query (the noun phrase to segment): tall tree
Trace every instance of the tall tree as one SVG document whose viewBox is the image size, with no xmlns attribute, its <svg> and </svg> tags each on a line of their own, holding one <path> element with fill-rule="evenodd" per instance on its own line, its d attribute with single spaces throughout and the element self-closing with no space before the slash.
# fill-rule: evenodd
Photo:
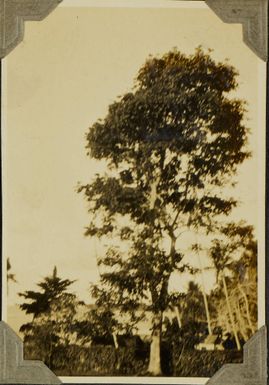
<svg viewBox="0 0 269 385">
<path fill-rule="evenodd" d="M 236 71 L 229 63 L 217 63 L 199 47 L 193 55 L 188 56 L 175 49 L 160 57 L 150 57 L 141 68 L 135 81 L 134 89 L 109 106 L 107 116 L 90 127 L 87 137 L 88 154 L 94 159 L 107 161 L 107 171 L 97 176 L 88 184 L 79 186 L 79 192 L 83 191 L 88 202 L 91 219 L 85 235 L 101 237 L 111 236 L 116 243 L 127 241 L 128 249 L 109 247 L 105 257 L 98 261 L 102 269 L 100 288 L 103 297 L 126 310 L 134 309 L 139 303 L 144 302 L 152 312 L 152 338 L 148 372 L 156 376 L 161 373 L 160 351 L 163 313 L 170 301 L 168 287 L 171 274 L 176 271 L 182 272 L 188 267 L 184 262 L 180 242 L 182 232 L 195 228 L 206 227 L 208 232 L 212 228 L 214 217 L 221 214 L 228 215 L 236 203 L 233 198 L 224 196 L 222 188 L 230 184 L 239 164 L 243 162 L 249 155 L 245 148 L 247 137 L 247 128 L 243 125 L 244 103 L 240 100 L 228 98 L 228 93 L 237 88 Z"/>
</svg>

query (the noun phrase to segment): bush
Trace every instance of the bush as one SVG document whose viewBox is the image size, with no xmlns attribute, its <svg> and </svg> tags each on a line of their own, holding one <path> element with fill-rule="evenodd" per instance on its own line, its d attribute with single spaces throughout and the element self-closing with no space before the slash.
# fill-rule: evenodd
<svg viewBox="0 0 269 385">
<path fill-rule="evenodd" d="M 88 348 L 72 345 L 67 347 L 59 346 L 54 349 L 51 360 L 50 367 L 56 375 L 61 376 L 119 376 L 123 375 L 130 376 L 141 375 L 145 374 L 147 369 L 149 352 L 147 346 L 138 349 L 135 347 L 120 347 L 116 350 L 113 346 L 103 345 L 95 345 Z M 35 353 L 33 357 L 33 351 L 30 346 L 26 344 L 24 350 L 25 359 L 37 359 L 39 358 Z"/>
<path fill-rule="evenodd" d="M 229 363 L 236 363 L 243 362 L 243 355 L 242 351 L 233 350 L 219 351 L 206 351 L 190 350 L 186 350 L 182 352 L 177 349 L 175 349 L 173 353 L 173 369 L 174 367 L 173 375 L 177 377 L 210 377 L 218 371 L 224 364 Z"/>
<path fill-rule="evenodd" d="M 59 346 L 55 348 L 51 356 L 50 367 L 56 375 L 61 376 L 142 376 L 146 375 L 149 358 L 149 344 L 142 343 L 137 346 L 121 346 L 116 350 L 114 346 L 102 345 L 93 345 L 90 347 L 83 347 L 75 345 L 66 346 Z M 210 377 L 225 364 L 230 363 L 242 362 L 242 352 L 230 350 L 224 351 L 212 351 L 182 350 L 182 346 L 175 344 L 171 345 L 163 342 L 161 355 L 162 363 L 162 368 L 164 376 L 186 377 Z M 31 345 L 25 344 L 25 359 L 42 359 L 32 348 Z"/>
</svg>

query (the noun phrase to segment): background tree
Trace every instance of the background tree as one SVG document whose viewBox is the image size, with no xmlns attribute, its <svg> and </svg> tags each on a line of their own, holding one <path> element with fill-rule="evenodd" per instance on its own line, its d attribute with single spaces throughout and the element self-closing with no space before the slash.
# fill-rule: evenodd
<svg viewBox="0 0 269 385">
<path fill-rule="evenodd" d="M 184 230 L 206 228 L 208 232 L 213 228 L 215 215 L 228 215 L 236 204 L 235 200 L 223 194 L 223 187 L 231 184 L 238 165 L 250 155 L 245 149 L 247 130 L 242 122 L 244 113 L 243 101 L 228 98 L 228 93 L 236 89 L 237 85 L 235 69 L 227 63 L 217 63 L 199 47 L 193 55 L 187 56 L 175 49 L 159 58 L 150 57 L 139 71 L 133 91 L 126 94 L 109 106 L 107 117 L 93 124 L 87 135 L 87 152 L 92 158 L 107 161 L 107 171 L 98 176 L 90 183 L 79 187 L 79 192 L 83 191 L 88 202 L 91 219 L 85 235 L 101 237 L 111 236 L 116 244 L 128 240 L 128 251 L 109 247 L 105 257 L 98 262 L 103 269 L 99 288 L 109 293 L 115 304 L 128 311 L 144 301 L 152 312 L 152 338 L 148 372 L 154 375 L 161 374 L 160 350 L 163 312 L 170 302 L 168 287 L 171 274 L 176 271 L 182 272 L 188 267 L 184 262 L 179 243 Z"/>
<path fill-rule="evenodd" d="M 7 294 L 9 290 L 9 282 L 11 281 L 15 283 L 17 283 L 16 277 L 14 273 L 11 272 L 12 267 L 11 265 L 10 258 L 7 258 Z"/>
<path fill-rule="evenodd" d="M 203 295 L 202 291 L 199 286 L 199 285 L 192 281 L 190 281 L 188 285 L 188 291 L 184 294 L 182 299 L 179 304 L 181 310 L 182 318 L 182 326 L 192 322 L 202 323 L 204 326 L 205 331 L 207 322 L 206 317 L 206 313 L 203 301 Z"/>
<path fill-rule="evenodd" d="M 230 273 L 232 275 L 233 289 L 239 309 L 238 316 L 246 319 L 247 323 L 246 325 L 241 324 L 241 330 L 247 338 L 244 336 L 245 342 L 257 329 L 257 242 L 255 238 L 253 226 L 248 225 L 242 221 L 239 223 L 232 223 L 225 227 L 223 231 L 230 245 L 230 253 L 234 249 L 237 255 L 229 267 Z"/>
<path fill-rule="evenodd" d="M 62 279 L 57 276 L 57 269 L 58 268 L 54 267 L 52 275 L 44 278 L 41 282 L 37 283 L 37 285 L 42 291 L 27 291 L 18 294 L 26 300 L 26 302 L 20 305 L 20 308 L 28 314 L 32 314 L 34 318 L 47 311 L 50 309 L 50 305 L 53 301 L 58 299 L 74 281 L 70 281 L 69 279 Z"/>
<path fill-rule="evenodd" d="M 77 319 L 77 311 L 82 302 L 77 299 L 76 295 L 70 293 L 62 292 L 57 298 L 52 299 L 48 308 L 33 319 L 31 323 L 24 324 L 21 328 L 21 330 L 24 334 L 24 345 L 26 350 L 31 352 L 31 356 L 27 359 L 42 359 L 51 369 L 55 369 L 58 353 L 68 349 L 70 345 L 75 343 L 77 339 L 77 333 L 73 326 Z"/>
<path fill-rule="evenodd" d="M 73 294 L 66 291 L 74 281 L 60 278 L 57 274 L 57 268 L 54 267 L 52 275 L 46 277 L 36 285 L 42 290 L 38 291 L 27 291 L 18 294 L 27 301 L 19 306 L 28 314 L 34 315 L 32 321 L 22 325 L 20 329 L 24 336 L 24 342 L 27 350 L 31 352 L 30 359 L 42 359 L 51 368 L 53 368 L 53 358 L 57 353 L 57 349 L 61 348 L 65 348 L 73 341 L 74 343 L 76 336 L 76 331 L 72 329 L 77 316 L 78 306 L 84 304 Z"/>
<path fill-rule="evenodd" d="M 169 338 L 170 342 L 180 347 L 182 354 L 183 354 L 185 350 L 193 350 L 198 343 L 205 338 L 208 332 L 206 311 L 203 298 L 203 292 L 197 283 L 190 281 L 186 293 L 176 293 L 173 302 L 176 303 L 180 314 L 180 326 L 175 324 L 175 319 L 167 325 L 164 337 L 165 339 Z M 210 311 L 212 315 L 215 315 L 215 309 L 210 303 Z"/>
<path fill-rule="evenodd" d="M 228 292 L 227 285 L 226 275 L 225 271 L 231 261 L 230 260 L 230 256 L 227 252 L 226 246 L 222 244 L 221 240 L 215 239 L 211 248 L 211 253 L 210 255 L 216 269 L 217 281 L 219 284 L 219 279 L 222 283 L 228 312 L 228 318 L 231 325 L 232 330 L 236 343 L 238 351 L 242 348 L 239 340 L 238 331 L 235 323 L 234 314 Z"/>
<path fill-rule="evenodd" d="M 111 310 L 107 309 L 99 308 L 95 308 L 88 311 L 85 315 L 82 320 L 78 320 L 75 324 L 75 331 L 76 329 L 78 339 L 82 341 L 82 343 L 95 343 L 99 342 L 105 344 L 114 344 L 116 349 L 118 348 L 118 344 L 116 335 L 116 331 L 120 329 L 120 323 L 116 319 L 114 314 Z"/>
<path fill-rule="evenodd" d="M 219 322 L 223 328 L 233 333 L 235 338 L 238 350 L 241 346 L 238 335 L 246 342 L 257 329 L 257 244 L 253 232 L 253 227 L 243 222 L 238 223 L 231 223 L 221 228 L 220 232 L 222 237 L 213 240 L 210 255 L 216 270 L 217 281 L 220 278 L 225 299 L 219 294 L 217 302 L 219 317 Z"/>
</svg>

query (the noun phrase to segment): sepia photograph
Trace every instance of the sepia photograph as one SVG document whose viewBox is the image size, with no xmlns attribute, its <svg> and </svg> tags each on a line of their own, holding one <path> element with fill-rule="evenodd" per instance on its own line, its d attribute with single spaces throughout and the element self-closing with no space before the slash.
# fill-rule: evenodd
<svg viewBox="0 0 269 385">
<path fill-rule="evenodd" d="M 203 384 L 227 363 L 243 363 L 243 347 L 265 323 L 265 200 L 266 64 L 243 41 L 241 23 L 226 24 L 202 1 L 139 0 L 64 0 L 45 20 L 26 22 L 23 41 L 2 61 L 2 110 L 3 278 L 2 309 L 3 319 L 22 340 L 25 360 L 41 360 L 62 382 L 127 382 L 135 377 L 137 382 L 158 382 L 162 377 L 168 382 Z"/>
</svg>

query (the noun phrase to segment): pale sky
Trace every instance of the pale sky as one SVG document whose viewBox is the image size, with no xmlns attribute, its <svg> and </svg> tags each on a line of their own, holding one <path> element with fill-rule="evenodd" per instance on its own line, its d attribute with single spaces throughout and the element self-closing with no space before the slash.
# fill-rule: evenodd
<svg viewBox="0 0 269 385">
<path fill-rule="evenodd" d="M 59 275 L 64 278 L 79 279 L 72 288 L 83 299 L 88 301 L 89 282 L 98 279 L 95 255 L 98 245 L 92 239 L 83 237 L 84 229 L 89 223 L 86 204 L 82 195 L 76 193 L 77 182 L 87 183 L 97 170 L 96 163 L 87 158 L 85 135 L 87 128 L 99 118 L 105 117 L 108 105 L 131 88 L 136 74 L 149 55 L 162 54 L 175 47 L 186 53 L 193 53 L 197 46 L 214 49 L 212 56 L 218 60 L 230 59 L 230 63 L 239 70 L 239 89 L 236 96 L 247 100 L 249 107 L 247 126 L 251 128 L 250 147 L 254 156 L 242 166 L 238 178 L 239 184 L 234 195 L 240 198 L 243 204 L 235 211 L 234 218 L 245 219 L 257 229 L 262 219 L 259 213 L 264 212 L 263 193 L 263 149 L 257 138 L 262 138 L 263 127 L 259 123 L 258 110 L 259 106 L 258 83 L 261 62 L 242 41 L 242 26 L 223 24 L 214 13 L 205 7 L 194 9 L 176 7 L 177 2 L 162 2 L 163 8 L 113 8 L 113 0 L 110 8 L 104 7 L 65 7 L 71 2 L 67 0 L 42 22 L 26 22 L 24 41 L 4 60 L 4 75 L 6 80 L 3 142 L 4 248 L 4 259 L 9 256 L 18 284 L 10 283 L 8 305 L 20 302 L 17 292 L 36 288 L 34 284 L 53 271 L 53 266 L 57 264 Z M 165 8 L 164 4 L 172 4 L 172 8 Z M 180 288 L 187 284 L 183 279 Z M 212 283 L 212 278 L 208 283 L 208 289 Z"/>
</svg>

